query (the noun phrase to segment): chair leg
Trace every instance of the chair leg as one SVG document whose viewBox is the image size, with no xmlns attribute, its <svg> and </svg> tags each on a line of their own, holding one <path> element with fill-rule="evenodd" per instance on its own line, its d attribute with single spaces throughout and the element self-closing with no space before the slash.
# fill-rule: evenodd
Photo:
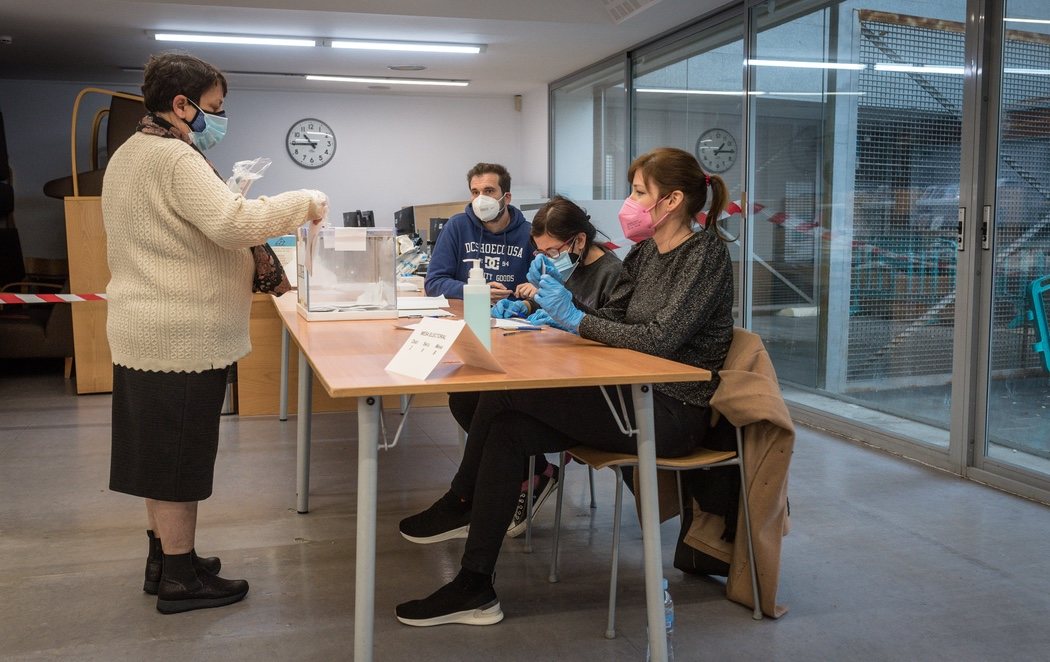
<svg viewBox="0 0 1050 662">
<path fill-rule="evenodd" d="M 741 503 L 744 513 L 745 533 L 747 540 L 748 554 L 754 606 L 753 613 L 753 619 L 762 620 L 762 612 L 761 608 L 753 542 L 747 493 L 747 484 L 744 463 L 742 432 L 740 428 L 736 428 L 737 453 L 741 480 Z"/>
<path fill-rule="evenodd" d="M 616 475 L 614 517 L 610 577 L 610 587 L 607 626 L 605 637 L 610 640 L 616 637 L 615 622 L 616 596 L 618 577 L 618 558 L 623 492 L 623 475 L 620 467 L 614 464 L 613 468 Z"/>
<path fill-rule="evenodd" d="M 535 467 L 535 455 L 529 456 L 527 486 L 526 521 L 525 546 L 525 553 L 532 554 L 532 546 L 531 542 L 532 528 L 533 504 L 534 483 L 533 479 Z"/>
<path fill-rule="evenodd" d="M 685 502 L 682 484 L 681 471 L 675 471 L 676 482 L 679 511 L 679 515 L 682 521 L 684 521 L 685 507 Z"/>
<path fill-rule="evenodd" d="M 590 495 L 590 509 L 596 509 L 595 489 L 594 476 L 594 472 L 593 467 L 588 466 L 588 475 Z"/>
<path fill-rule="evenodd" d="M 559 581 L 558 562 L 558 556 L 560 537 L 560 528 L 563 500 L 563 496 L 565 491 L 564 484 L 557 490 L 554 532 L 551 560 L 548 581 L 555 584 Z M 559 454 L 559 475 L 564 482 L 564 469 L 566 460 L 566 455 L 564 451 Z"/>
<path fill-rule="evenodd" d="M 73 357 L 65 357 L 64 362 L 64 379 L 68 380 L 71 378 L 73 370 Z M 592 501 L 593 499 L 593 487 L 592 489 Z"/>
</svg>

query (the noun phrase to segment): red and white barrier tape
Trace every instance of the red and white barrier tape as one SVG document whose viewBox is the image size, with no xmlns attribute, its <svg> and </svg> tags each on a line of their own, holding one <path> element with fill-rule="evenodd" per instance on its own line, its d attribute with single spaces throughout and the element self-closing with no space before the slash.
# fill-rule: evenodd
<svg viewBox="0 0 1050 662">
<path fill-rule="evenodd" d="M 93 294 L 28 294 L 0 293 L 0 303 L 5 304 L 48 303 L 76 302 L 87 301 L 103 301 L 107 298 L 105 293 Z"/>
</svg>

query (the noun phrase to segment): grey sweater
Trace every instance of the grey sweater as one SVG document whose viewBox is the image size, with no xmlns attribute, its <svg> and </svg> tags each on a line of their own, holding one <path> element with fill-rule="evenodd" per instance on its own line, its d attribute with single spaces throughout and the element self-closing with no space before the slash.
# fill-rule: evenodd
<svg viewBox="0 0 1050 662">
<path fill-rule="evenodd" d="M 620 277 L 605 306 L 582 319 L 579 329 L 580 336 L 613 346 L 626 348 L 710 370 L 714 373 L 711 381 L 655 384 L 654 389 L 675 399 L 697 406 L 707 406 L 718 384 L 718 371 L 722 366 L 732 339 L 733 272 L 729 252 L 725 243 L 711 232 L 698 232 L 677 247 L 661 255 L 652 239 L 646 240 L 635 246 L 625 258 Z"/>
</svg>

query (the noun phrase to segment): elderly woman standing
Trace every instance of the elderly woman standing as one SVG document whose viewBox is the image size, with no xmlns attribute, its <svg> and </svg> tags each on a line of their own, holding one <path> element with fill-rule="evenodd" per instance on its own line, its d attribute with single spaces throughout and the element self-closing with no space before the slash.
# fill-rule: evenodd
<svg viewBox="0 0 1050 662">
<path fill-rule="evenodd" d="M 157 610 L 167 614 L 235 603 L 247 594 L 248 582 L 219 578 L 220 559 L 198 557 L 194 550 L 197 504 L 211 495 L 220 416 L 229 366 L 251 350 L 248 327 L 255 261 L 250 248 L 309 221 L 320 222 L 327 212 L 327 197 L 321 192 L 304 190 L 251 200 L 231 192 L 201 152 L 220 142 L 227 123 L 223 106 L 228 84 L 216 67 L 188 54 L 170 53 L 151 57 L 145 69 L 142 89 L 147 113 L 135 134 L 114 153 L 107 167 L 102 192 L 103 217 L 108 240 L 108 336 L 114 365 L 110 489 L 145 498 L 149 541 L 144 590 L 158 595 Z"/>
</svg>

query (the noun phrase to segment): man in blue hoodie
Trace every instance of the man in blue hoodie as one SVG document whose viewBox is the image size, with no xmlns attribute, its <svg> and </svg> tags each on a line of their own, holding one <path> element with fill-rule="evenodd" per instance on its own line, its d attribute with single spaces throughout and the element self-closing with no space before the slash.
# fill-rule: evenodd
<svg viewBox="0 0 1050 662">
<path fill-rule="evenodd" d="M 526 282 L 526 276 L 533 257 L 533 249 L 530 226 L 518 208 L 511 206 L 511 175 L 501 164 L 478 163 L 466 174 L 472 202 L 464 208 L 464 212 L 451 217 L 440 234 L 429 263 L 424 286 L 427 295 L 463 299 L 463 287 L 472 264 L 464 261 L 479 258 L 494 302 L 512 295 L 518 284 Z"/>
</svg>

